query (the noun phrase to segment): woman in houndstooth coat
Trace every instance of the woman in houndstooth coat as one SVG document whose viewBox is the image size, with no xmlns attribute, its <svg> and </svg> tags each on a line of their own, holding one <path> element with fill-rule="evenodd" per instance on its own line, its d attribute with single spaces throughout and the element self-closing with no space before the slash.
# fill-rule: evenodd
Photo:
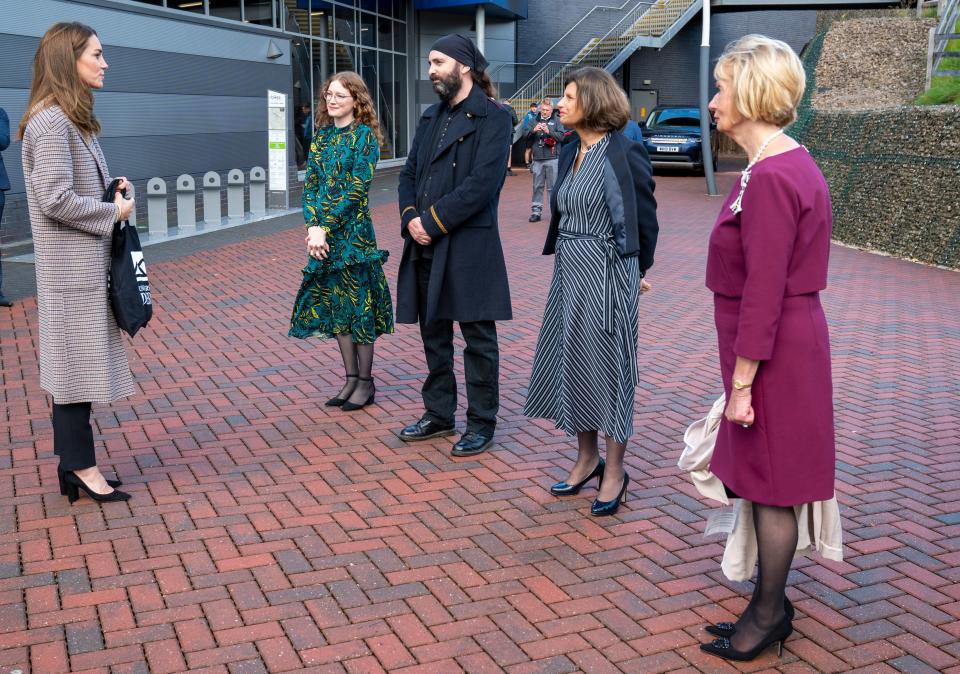
<svg viewBox="0 0 960 674">
<path fill-rule="evenodd" d="M 120 481 L 106 480 L 96 464 L 90 416 L 91 402 L 110 402 L 132 394 L 134 388 L 121 333 L 109 306 L 107 288 L 111 238 L 114 222 L 128 218 L 134 203 L 119 196 L 114 203 L 100 201 L 112 178 L 96 137 L 101 127 L 94 116 L 92 89 L 102 88 L 106 64 L 96 32 L 80 23 L 57 23 L 43 37 L 34 60 L 31 94 L 20 128 L 24 174 L 34 245 L 40 332 L 39 337 L 41 386 L 53 396 L 54 452 L 61 458 L 58 470 L 61 493 L 76 501 L 81 489 L 97 501 L 127 500 L 129 495 L 114 488 Z"/>
</svg>

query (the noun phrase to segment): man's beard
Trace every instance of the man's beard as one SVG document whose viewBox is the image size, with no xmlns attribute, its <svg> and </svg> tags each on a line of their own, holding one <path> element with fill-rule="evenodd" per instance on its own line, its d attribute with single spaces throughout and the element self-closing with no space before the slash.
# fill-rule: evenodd
<svg viewBox="0 0 960 674">
<path fill-rule="evenodd" d="M 458 69 L 454 68 L 448 75 L 438 75 L 436 79 L 432 79 L 432 84 L 435 91 L 444 102 L 449 102 L 455 97 L 462 85 L 462 76 Z"/>
</svg>

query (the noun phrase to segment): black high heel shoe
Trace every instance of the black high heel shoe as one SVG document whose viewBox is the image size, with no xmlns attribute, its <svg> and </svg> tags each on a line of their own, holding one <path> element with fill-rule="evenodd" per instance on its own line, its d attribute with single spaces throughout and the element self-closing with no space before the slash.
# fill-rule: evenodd
<svg viewBox="0 0 960 674">
<path fill-rule="evenodd" d="M 342 404 L 342 409 L 345 411 L 353 411 L 361 409 L 373 403 L 375 399 L 375 394 L 376 392 L 375 385 L 371 385 L 371 391 L 368 398 L 364 403 L 360 404 L 353 403 L 348 400 Z M 358 377 L 359 381 L 366 381 L 373 382 L 373 378 Z"/>
<path fill-rule="evenodd" d="M 594 516 L 606 516 L 615 514 L 618 510 L 621 503 L 625 502 L 627 493 L 627 489 L 629 481 L 629 476 L 625 471 L 623 485 L 617 497 L 610 501 L 605 501 L 595 500 L 591 508 L 591 514 Z"/>
<path fill-rule="evenodd" d="M 753 648 L 747 651 L 739 651 L 733 647 L 729 637 L 720 637 L 708 644 L 701 644 L 702 651 L 730 660 L 741 661 L 752 661 L 772 644 L 778 643 L 778 657 L 782 655 L 783 642 L 792 634 L 792 622 L 787 616 L 779 623 Z"/>
<path fill-rule="evenodd" d="M 715 636 L 722 637 L 730 637 L 736 632 L 736 625 L 732 622 L 722 622 L 705 627 L 705 631 Z M 784 597 L 784 610 L 787 617 L 792 621 L 795 615 L 795 609 L 789 599 Z"/>
<path fill-rule="evenodd" d="M 61 480 L 61 491 L 65 493 L 70 503 L 72 503 L 79 499 L 79 490 L 83 491 L 93 500 L 99 502 L 116 502 L 129 500 L 132 496 L 124 491 L 115 490 L 107 494 L 99 494 L 90 489 L 82 479 L 72 472 L 63 472 Z"/>
<path fill-rule="evenodd" d="M 326 401 L 325 406 L 342 406 L 346 403 L 348 399 L 350 394 L 348 393 L 346 398 L 342 398 L 338 396 L 331 398 Z M 359 378 L 358 375 L 350 375 L 346 375 L 346 379 L 355 379 Z M 353 389 L 351 388 L 350 393 Z"/>
<path fill-rule="evenodd" d="M 598 478 L 597 488 L 599 489 L 603 476 L 605 467 L 605 461 L 600 457 L 598 464 L 589 475 L 579 482 L 572 485 L 564 481 L 555 484 L 549 489 L 550 493 L 556 496 L 569 496 L 578 494 L 586 483 L 595 477 Z"/>
<path fill-rule="evenodd" d="M 67 495 L 67 486 L 64 478 L 65 472 L 58 465 L 57 471 L 60 490 L 60 495 Z M 105 478 L 108 485 L 114 488 L 118 487 L 122 485 L 122 480 L 118 479 L 113 480 Z"/>
</svg>

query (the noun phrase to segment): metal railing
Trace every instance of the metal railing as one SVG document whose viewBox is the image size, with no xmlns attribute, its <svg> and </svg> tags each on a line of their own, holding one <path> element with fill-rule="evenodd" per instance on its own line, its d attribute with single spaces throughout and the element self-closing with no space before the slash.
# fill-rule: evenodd
<svg viewBox="0 0 960 674">
<path fill-rule="evenodd" d="M 582 23 L 590 18 L 595 12 L 606 11 L 622 11 L 635 0 L 625 0 L 619 7 L 602 5 L 596 5 L 575 23 L 538 58 L 532 62 L 507 62 L 499 64 L 490 72 L 491 79 L 495 82 L 499 82 L 499 74 L 501 70 L 507 67 L 526 66 L 535 66 L 541 63 L 554 49 L 577 29 Z M 654 4 L 651 1 L 647 4 Z"/>
<path fill-rule="evenodd" d="M 954 40 L 960 40 L 960 35 L 957 31 L 957 23 L 960 18 L 960 0 L 941 0 L 938 4 L 938 11 L 940 18 L 938 24 L 929 31 L 925 90 L 930 90 L 933 78 L 943 76 L 960 76 L 960 70 L 950 69 L 940 69 L 944 58 L 960 58 L 960 51 L 949 50 L 949 41 Z"/>
<path fill-rule="evenodd" d="M 609 63 L 639 35 L 659 35 L 664 33 L 682 16 L 684 12 L 695 0 L 656 0 L 636 3 L 624 16 L 601 37 L 594 37 L 569 61 L 550 61 L 513 94 L 509 101 L 515 106 L 544 98 L 561 96 L 563 81 L 568 72 L 579 67 L 588 66 L 604 67 Z"/>
</svg>

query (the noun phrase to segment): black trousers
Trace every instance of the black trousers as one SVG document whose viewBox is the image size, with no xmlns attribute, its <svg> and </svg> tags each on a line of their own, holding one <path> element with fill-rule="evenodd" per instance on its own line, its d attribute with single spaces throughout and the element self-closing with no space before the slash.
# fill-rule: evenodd
<svg viewBox="0 0 960 674">
<path fill-rule="evenodd" d="M 96 465 L 93 434 L 90 422 L 91 402 L 65 404 L 53 404 L 52 420 L 54 439 L 54 454 L 60 457 L 60 468 L 65 471 L 74 471 L 92 467 Z"/>
<path fill-rule="evenodd" d="M 495 321 L 491 321 L 459 322 L 460 329 L 466 343 L 464 354 L 467 400 L 467 430 L 492 435 L 496 425 L 496 417 L 499 410 L 499 353 Z M 457 405 L 457 384 L 454 372 L 453 320 L 437 320 L 427 323 L 421 314 L 420 331 L 429 373 L 423 385 L 422 394 L 427 418 L 442 424 L 454 424 Z M 418 303 L 421 308 L 427 306 L 427 293 L 432 259 L 417 260 Z"/>
<path fill-rule="evenodd" d="M 5 204 L 5 191 L 0 189 L 0 221 L 2 221 L 2 217 Z M 2 270 L 2 261 L 0 261 L 0 294 L 2 294 L 2 277 L 3 279 Z"/>
</svg>

